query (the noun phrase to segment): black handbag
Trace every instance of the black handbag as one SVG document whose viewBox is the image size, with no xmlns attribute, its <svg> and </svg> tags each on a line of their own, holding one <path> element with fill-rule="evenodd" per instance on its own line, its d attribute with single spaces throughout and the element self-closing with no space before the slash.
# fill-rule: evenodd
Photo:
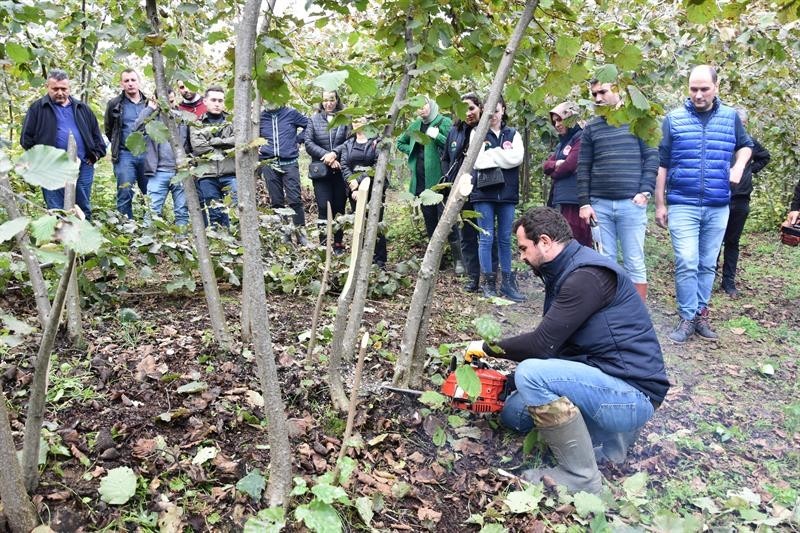
<svg viewBox="0 0 800 533">
<path fill-rule="evenodd" d="M 496 185 L 501 185 L 505 183 L 504 177 L 502 169 L 497 167 L 486 169 L 478 170 L 477 174 L 476 187 L 480 189 Z"/>
<path fill-rule="evenodd" d="M 317 161 L 310 163 L 308 175 L 312 180 L 325 178 L 329 176 L 330 167 L 321 161 Z"/>
</svg>

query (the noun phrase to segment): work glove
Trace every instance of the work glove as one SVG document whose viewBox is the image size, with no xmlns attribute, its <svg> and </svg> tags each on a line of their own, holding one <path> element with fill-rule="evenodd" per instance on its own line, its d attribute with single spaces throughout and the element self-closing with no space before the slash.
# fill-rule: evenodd
<svg viewBox="0 0 800 533">
<path fill-rule="evenodd" d="M 472 363 L 474 360 L 486 357 L 487 355 L 483 349 L 483 340 L 476 340 L 474 341 L 470 341 L 467 346 L 464 355 L 464 361 L 467 363 Z"/>
<path fill-rule="evenodd" d="M 437 139 L 439 132 L 439 128 L 434 126 L 430 127 L 426 130 L 426 134 L 433 139 Z"/>
</svg>

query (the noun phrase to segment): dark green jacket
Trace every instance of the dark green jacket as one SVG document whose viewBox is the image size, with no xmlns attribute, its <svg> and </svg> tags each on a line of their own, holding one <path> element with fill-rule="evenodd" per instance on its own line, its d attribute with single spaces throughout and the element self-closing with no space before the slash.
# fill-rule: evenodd
<svg viewBox="0 0 800 533">
<path fill-rule="evenodd" d="M 424 150 L 425 186 L 426 190 L 439 183 L 442 176 L 440 149 L 444 149 L 448 134 L 452 126 L 452 120 L 448 117 L 440 114 L 427 126 L 440 128 L 437 137 L 431 142 L 425 145 Z M 418 117 L 410 124 L 406 130 L 397 140 L 397 149 L 409 156 L 408 162 L 412 177 L 409 188 L 413 195 L 416 191 L 417 175 L 416 155 L 414 149 L 416 142 L 411 136 L 412 132 L 419 132 L 422 124 L 422 119 Z"/>
</svg>

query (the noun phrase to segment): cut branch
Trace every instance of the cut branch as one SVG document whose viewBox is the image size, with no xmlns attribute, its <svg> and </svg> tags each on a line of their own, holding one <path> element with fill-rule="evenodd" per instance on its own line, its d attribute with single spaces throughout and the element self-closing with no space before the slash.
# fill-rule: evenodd
<svg viewBox="0 0 800 533">
<path fill-rule="evenodd" d="M 30 532 L 38 523 L 38 518 L 34 507 L 26 492 L 22 480 L 22 476 L 6 407 L 7 400 L 1 386 L 0 389 L 0 462 L 3 466 L 0 470 L 0 498 L 3 504 L 3 513 L 6 517 L 13 532 Z"/>
</svg>

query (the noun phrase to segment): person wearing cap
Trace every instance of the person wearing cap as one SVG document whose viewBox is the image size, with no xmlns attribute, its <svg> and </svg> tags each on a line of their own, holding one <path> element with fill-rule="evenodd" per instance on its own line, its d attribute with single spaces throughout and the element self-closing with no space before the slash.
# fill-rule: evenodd
<svg viewBox="0 0 800 533">
<path fill-rule="evenodd" d="M 580 206 L 579 216 L 584 223 L 596 222 L 599 227 L 603 254 L 612 260 L 617 261 L 618 242 L 622 252 L 623 265 L 643 300 L 647 297 L 647 282 L 644 249 L 645 232 L 647 224 L 647 205 L 653 191 L 658 164 L 658 149 L 649 146 L 631 132 L 627 123 L 612 127 L 602 113 L 590 120 L 584 128 L 577 170 L 577 193 Z M 590 91 L 596 107 L 602 109 L 611 109 L 620 105 L 621 100 L 612 83 L 600 83 L 597 79 L 590 81 Z"/>
<path fill-rule="evenodd" d="M 581 148 L 583 131 L 581 126 L 578 122 L 578 106 L 573 102 L 562 102 L 550 111 L 550 120 L 558 135 L 559 141 L 553 152 L 543 164 L 544 175 L 550 176 L 553 181 L 548 205 L 557 209 L 566 219 L 571 227 L 575 239 L 581 244 L 587 246 L 592 246 L 592 239 L 589 225 L 579 217 L 579 202 L 577 192 L 577 176 L 576 172 Z"/>
<path fill-rule="evenodd" d="M 670 112 L 662 123 L 662 139 L 659 149 L 659 167 L 655 186 L 656 223 L 670 232 L 675 258 L 675 288 L 679 321 L 669 338 L 676 343 L 684 343 L 695 335 L 705 340 L 715 340 L 719 337 L 710 325 L 708 308 L 720 249 L 729 216 L 730 184 L 739 184 L 752 153 L 753 143 L 735 110 L 721 102 L 718 96 L 718 78 L 716 70 L 707 64 L 692 68 L 688 82 L 689 96 L 682 106 Z"/>
<path fill-rule="evenodd" d="M 439 113 L 439 105 L 432 99 L 425 96 L 425 103 L 417 112 L 417 116 L 398 139 L 396 145 L 399 151 L 407 155 L 411 176 L 409 191 L 418 197 L 426 190 L 439 184 L 442 179 L 440 152 L 444 147 L 453 122 L 450 118 Z M 432 205 L 420 205 L 428 238 L 432 237 L 444 207 L 443 203 Z M 454 226 L 448 237 L 457 275 L 464 274 L 458 230 Z M 414 138 L 420 134 L 430 137 L 430 142 L 422 143 Z"/>
</svg>

